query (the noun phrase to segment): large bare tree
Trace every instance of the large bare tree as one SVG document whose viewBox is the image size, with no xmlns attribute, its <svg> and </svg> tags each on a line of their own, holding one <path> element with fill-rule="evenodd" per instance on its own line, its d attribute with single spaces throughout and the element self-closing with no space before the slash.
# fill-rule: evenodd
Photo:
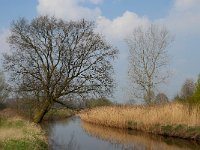
<svg viewBox="0 0 200 150">
<path fill-rule="evenodd" d="M 149 104 L 153 101 L 153 96 L 156 88 L 159 84 L 164 82 L 168 76 L 168 74 L 164 72 L 164 68 L 168 65 L 168 56 L 166 48 L 167 48 L 172 41 L 172 37 L 170 36 L 169 32 L 166 28 L 153 24 L 151 24 L 148 28 L 140 27 L 136 28 L 132 33 L 126 40 L 127 43 L 129 47 L 130 58 L 129 75 L 130 79 L 132 82 L 134 95 L 138 98 L 142 97 L 145 101 L 145 102 Z"/>
<path fill-rule="evenodd" d="M 37 123 L 41 122 L 44 116 L 56 102 L 65 105 L 63 100 L 68 97 L 76 99 L 76 98 L 86 96 L 106 96 L 112 93 L 113 87 L 113 80 L 112 76 L 113 72 L 112 60 L 116 57 L 118 51 L 105 41 L 103 37 L 94 32 L 94 23 L 86 20 L 74 21 L 65 22 L 65 21 L 52 17 L 44 16 L 35 18 L 30 23 L 24 19 L 20 19 L 11 24 L 11 34 L 8 41 L 12 50 L 12 54 L 4 54 L 5 59 L 4 64 L 6 71 L 10 72 L 12 81 L 14 80 L 19 90 L 38 97 L 38 109 L 34 119 Z"/>
</svg>

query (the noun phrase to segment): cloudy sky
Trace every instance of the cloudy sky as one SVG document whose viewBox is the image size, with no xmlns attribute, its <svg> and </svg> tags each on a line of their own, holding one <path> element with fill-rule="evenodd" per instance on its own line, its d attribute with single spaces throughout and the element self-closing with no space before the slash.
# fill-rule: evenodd
<svg viewBox="0 0 200 150">
<path fill-rule="evenodd" d="M 9 47 L 6 42 L 6 38 L 9 34 L 9 26 L 12 21 L 17 19 L 20 17 L 24 17 L 30 20 L 39 15 L 51 15 L 68 20 L 77 20 L 81 18 L 85 18 L 96 21 L 96 31 L 102 33 L 106 38 L 111 43 L 120 50 L 119 58 L 115 63 L 115 76 L 118 86 L 114 95 L 116 101 L 126 101 L 127 87 L 127 82 L 128 50 L 124 40 L 131 32 L 136 27 L 141 26 L 146 26 L 151 23 L 155 23 L 165 25 L 175 37 L 175 40 L 168 49 L 170 58 L 170 69 L 172 73 L 167 85 L 160 87 L 159 92 L 165 92 L 171 98 L 178 93 L 182 84 L 186 78 L 191 78 L 196 79 L 198 74 L 200 73 L 200 0 L 122 0 L 47 0 L 19 0 L 15 1 L 11 0 L 0 0 L 0 53 L 9 52 Z"/>
</svg>

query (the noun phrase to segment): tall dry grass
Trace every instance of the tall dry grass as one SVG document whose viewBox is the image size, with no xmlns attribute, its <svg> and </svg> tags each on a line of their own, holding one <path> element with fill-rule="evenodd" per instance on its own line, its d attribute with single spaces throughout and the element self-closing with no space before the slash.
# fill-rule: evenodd
<svg viewBox="0 0 200 150">
<path fill-rule="evenodd" d="M 15 111 L 11 109 L 5 109 L 1 111 L 0 112 L 0 143 L 10 140 L 14 140 L 27 139 L 32 141 L 36 140 L 40 140 L 46 142 L 47 144 L 47 139 L 45 135 L 45 133 L 40 126 L 26 120 L 20 115 Z"/>
<path fill-rule="evenodd" d="M 190 108 L 186 105 L 179 103 L 169 103 L 171 104 L 152 106 L 111 106 L 95 108 L 88 111 L 82 112 L 84 113 L 79 114 L 82 120 L 92 123 L 98 124 L 106 126 L 121 128 L 128 128 L 131 126 L 136 129 L 147 131 L 151 132 L 152 128 L 153 127 L 157 125 L 161 126 L 162 125 L 184 125 L 192 127 L 193 126 L 200 126 L 200 115 L 199 111 L 197 107 Z"/>
</svg>

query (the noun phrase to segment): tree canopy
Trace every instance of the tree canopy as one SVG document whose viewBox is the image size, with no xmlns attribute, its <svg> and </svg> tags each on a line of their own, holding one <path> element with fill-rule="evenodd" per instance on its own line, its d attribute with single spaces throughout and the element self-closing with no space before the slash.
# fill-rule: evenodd
<svg viewBox="0 0 200 150">
<path fill-rule="evenodd" d="M 159 84 L 165 82 L 169 74 L 167 69 L 165 69 L 168 65 L 169 61 L 168 57 L 167 48 L 172 41 L 172 38 L 168 30 L 164 27 L 153 24 L 151 24 L 148 28 L 140 27 L 137 28 L 130 34 L 126 40 L 127 43 L 129 47 L 129 55 L 130 53 L 129 62 L 130 62 L 129 69 L 129 77 L 132 82 L 131 83 L 132 88 L 133 86 L 133 91 L 134 95 L 138 98 L 143 98 L 148 105 L 149 103 L 153 102 L 152 96 Z"/>
<path fill-rule="evenodd" d="M 79 21 L 65 21 L 52 17 L 42 16 L 34 19 L 30 22 L 23 18 L 12 23 L 11 28 L 11 34 L 8 40 L 13 53 L 4 55 L 4 69 L 9 72 L 11 76 L 11 80 L 15 82 L 18 90 L 25 92 L 31 95 L 37 96 L 39 104 L 41 104 L 38 113 L 35 118 L 35 122 L 40 122 L 55 102 L 56 103 L 64 104 L 64 99 L 70 97 L 77 98 L 87 96 L 106 96 L 112 94 L 114 83 L 112 76 L 113 72 L 112 60 L 116 58 L 118 51 L 105 41 L 105 39 L 100 35 L 94 32 L 94 23 L 83 19 Z"/>
</svg>

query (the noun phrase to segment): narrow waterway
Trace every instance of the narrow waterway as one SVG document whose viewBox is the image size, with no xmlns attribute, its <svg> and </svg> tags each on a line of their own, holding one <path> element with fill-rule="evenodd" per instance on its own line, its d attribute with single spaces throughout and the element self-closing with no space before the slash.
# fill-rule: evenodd
<svg viewBox="0 0 200 150">
<path fill-rule="evenodd" d="M 52 122 L 48 124 L 49 148 L 51 150 L 200 150 L 200 145 L 194 142 L 189 141 L 175 138 L 165 138 L 165 137 L 146 134 L 139 132 L 127 130 L 123 130 L 104 127 L 91 124 L 82 121 L 77 117 L 74 117 L 61 121 Z"/>
</svg>

